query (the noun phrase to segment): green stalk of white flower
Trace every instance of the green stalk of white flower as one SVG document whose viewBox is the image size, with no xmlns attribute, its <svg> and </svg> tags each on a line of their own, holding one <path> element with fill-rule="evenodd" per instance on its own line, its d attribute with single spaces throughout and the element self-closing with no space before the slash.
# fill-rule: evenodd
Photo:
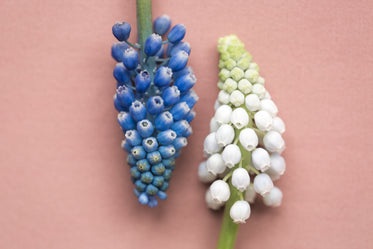
<svg viewBox="0 0 373 249">
<path fill-rule="evenodd" d="M 286 167 L 284 158 L 280 155 L 286 147 L 282 135 L 285 130 L 285 125 L 281 118 L 277 117 L 278 109 L 264 86 L 265 80 L 259 74 L 259 66 L 253 62 L 250 54 L 245 50 L 244 45 L 234 34 L 218 39 L 218 50 L 220 54 L 219 66 L 220 72 L 218 86 L 220 90 L 215 105 L 215 113 L 210 122 L 210 133 L 204 141 L 204 154 L 208 159 L 200 164 L 198 174 L 201 181 L 205 183 L 212 183 L 206 194 L 206 201 L 209 208 L 217 210 L 225 205 L 223 222 L 217 249 L 229 249 L 234 248 L 238 228 L 240 223 L 245 223 L 251 212 L 250 204 L 254 204 L 256 197 L 261 196 L 265 205 L 270 206 L 280 206 L 282 199 L 282 191 L 273 185 L 273 181 L 277 180 L 284 172 Z"/>
</svg>

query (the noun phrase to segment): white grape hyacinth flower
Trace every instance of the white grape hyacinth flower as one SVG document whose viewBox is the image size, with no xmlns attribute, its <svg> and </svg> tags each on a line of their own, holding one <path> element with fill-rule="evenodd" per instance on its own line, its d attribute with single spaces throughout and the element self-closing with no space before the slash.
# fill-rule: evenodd
<svg viewBox="0 0 373 249">
<path fill-rule="evenodd" d="M 252 129 L 250 128 L 246 128 L 242 130 L 241 131 L 239 135 L 239 141 L 245 150 L 250 151 L 254 150 L 257 146 L 259 141 L 256 132 Z"/>
<path fill-rule="evenodd" d="M 271 191 L 266 195 L 263 197 L 263 201 L 265 205 L 273 207 L 277 207 L 281 205 L 283 196 L 282 192 L 279 188 L 275 187 L 273 187 Z"/>
<path fill-rule="evenodd" d="M 205 200 L 208 207 L 213 210 L 217 210 L 221 208 L 224 204 L 223 202 L 219 202 L 214 200 L 211 194 L 211 192 L 209 188 L 206 192 L 205 196 Z"/>
<path fill-rule="evenodd" d="M 209 183 L 213 182 L 216 178 L 216 175 L 213 174 L 208 171 L 207 167 L 207 163 L 208 162 L 204 161 L 202 162 L 201 162 L 198 168 L 198 176 L 200 181 L 204 183 Z"/>
<path fill-rule="evenodd" d="M 273 119 L 271 115 L 271 114 L 266 111 L 262 110 L 259 110 L 254 116 L 255 123 L 258 129 L 259 129 L 262 131 L 270 131 L 272 127 L 273 123 Z"/>
<path fill-rule="evenodd" d="M 280 155 L 276 153 L 274 153 L 270 155 L 271 163 L 269 164 L 271 164 L 270 168 L 265 172 L 271 177 L 272 181 L 278 180 L 284 173 L 286 169 L 286 163 L 283 157 Z"/>
<path fill-rule="evenodd" d="M 274 185 L 270 177 L 265 173 L 260 173 L 262 174 L 258 174 L 254 179 L 253 185 L 256 192 L 261 195 L 263 196 L 269 193 L 272 189 Z"/>
<path fill-rule="evenodd" d="M 221 104 L 229 104 L 230 100 L 230 94 L 227 92 L 223 90 L 221 90 L 218 95 L 218 99 Z"/>
<path fill-rule="evenodd" d="M 236 107 L 237 107 L 241 106 L 244 102 L 245 98 L 244 94 L 240 91 L 238 90 L 236 90 L 232 92 L 230 96 L 230 103 L 231 103 Z"/>
<path fill-rule="evenodd" d="M 230 196 L 230 191 L 229 186 L 225 181 L 221 180 L 216 180 L 211 184 L 210 188 L 211 194 L 213 200 L 219 203 L 222 203 L 227 202 Z"/>
<path fill-rule="evenodd" d="M 231 122 L 237 129 L 241 129 L 246 126 L 248 125 L 249 121 L 249 117 L 246 110 L 245 109 L 240 107 L 241 108 L 238 108 L 234 109 L 231 115 Z"/>
<path fill-rule="evenodd" d="M 273 123 L 272 130 L 279 132 L 281 134 L 283 134 L 284 133 L 286 129 L 285 128 L 285 124 L 281 118 L 279 117 L 274 117 L 273 119 Z"/>
<path fill-rule="evenodd" d="M 241 152 L 238 146 L 234 144 L 228 144 L 224 149 L 221 155 L 223 160 L 228 168 L 232 168 L 241 161 Z"/>
<path fill-rule="evenodd" d="M 268 99 L 264 99 L 262 100 L 261 101 L 261 110 L 262 110 L 266 111 L 272 115 L 272 117 L 275 117 L 278 113 L 278 109 L 274 102 L 272 100 Z"/>
<path fill-rule="evenodd" d="M 216 109 L 214 117 L 216 121 L 219 125 L 226 124 L 230 122 L 231 115 L 232 111 L 232 109 L 230 106 L 226 105 L 221 105 Z"/>
<path fill-rule="evenodd" d="M 243 168 L 238 168 L 234 170 L 232 176 L 232 185 L 236 188 L 241 192 L 244 192 L 250 184 L 250 177 L 247 170 Z"/>
<path fill-rule="evenodd" d="M 246 79 L 241 79 L 238 84 L 238 88 L 243 94 L 247 94 L 251 92 L 252 86 L 252 84 Z"/>
<path fill-rule="evenodd" d="M 216 132 L 212 132 L 205 138 L 204 143 L 204 153 L 208 155 L 211 155 L 215 153 L 220 152 L 221 148 L 221 146 L 219 146 L 216 140 Z"/>
<path fill-rule="evenodd" d="M 264 135 L 263 140 L 264 145 L 267 150 L 271 152 L 280 154 L 284 151 L 285 147 L 285 143 L 280 133 L 276 131 L 270 131 Z"/>
<path fill-rule="evenodd" d="M 215 117 L 211 118 L 210 123 L 210 132 L 216 132 L 219 127 L 220 127 L 215 118 L 213 118 Z"/>
<path fill-rule="evenodd" d="M 226 168 L 226 166 L 222 158 L 221 154 L 217 153 L 215 153 L 208 158 L 206 162 L 207 171 L 214 175 L 217 175 L 224 172 Z"/>
<path fill-rule="evenodd" d="M 232 143 L 233 140 L 235 135 L 234 130 L 234 128 L 230 125 L 226 124 L 222 124 L 218 129 L 216 133 L 216 141 L 219 146 L 223 147 L 231 143 Z"/>
<path fill-rule="evenodd" d="M 245 194 L 244 199 L 250 203 L 251 204 L 253 204 L 254 203 L 257 196 L 257 194 L 255 190 L 253 185 L 251 183 L 251 186 L 250 184 L 246 190 Z"/>
<path fill-rule="evenodd" d="M 238 200 L 240 201 L 236 201 L 232 206 L 230 210 L 230 216 L 235 223 L 245 223 L 248 218 L 249 218 L 251 213 L 251 209 L 249 204 L 248 202 L 243 200 Z"/>
<path fill-rule="evenodd" d="M 248 110 L 252 112 L 259 110 L 261 107 L 261 103 L 259 97 L 255 94 L 250 94 L 245 97 L 245 105 Z"/>
<path fill-rule="evenodd" d="M 265 149 L 261 148 L 256 148 L 252 153 L 252 163 L 255 168 L 263 172 L 270 168 L 271 162 L 270 156 L 268 152 Z"/>
</svg>

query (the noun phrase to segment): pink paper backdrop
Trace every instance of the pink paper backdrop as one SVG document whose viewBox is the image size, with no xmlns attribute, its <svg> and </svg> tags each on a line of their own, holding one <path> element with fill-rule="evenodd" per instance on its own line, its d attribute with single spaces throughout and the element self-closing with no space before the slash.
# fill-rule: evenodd
<svg viewBox="0 0 373 249">
<path fill-rule="evenodd" d="M 208 121 L 213 113 L 213 104 L 217 94 L 217 62 L 216 41 L 220 36 L 235 33 L 242 39 L 261 68 L 261 72 L 287 126 L 286 141 L 287 173 L 278 184 L 284 193 L 283 206 L 275 209 L 255 207 L 247 224 L 241 227 L 236 248 L 320 248 L 331 249 L 372 248 L 373 200 L 372 120 L 373 107 L 373 28 L 373 1 L 244 1 L 157 0 L 153 2 L 154 17 L 168 12 L 174 23 L 184 22 L 188 30 L 186 38 L 192 45 L 191 63 L 198 78 L 198 83 L 195 88 L 200 97 L 196 110 L 198 115 L 193 123 L 194 133 L 180 158 L 168 193 L 170 198 L 153 209 L 141 206 L 134 197 L 124 154 L 120 147 L 122 135 L 117 123 L 112 101 L 115 85 L 112 73 L 114 62 L 110 57 L 110 48 L 114 40 L 111 34 L 111 26 L 117 20 L 125 20 L 135 25 L 135 1 L 90 1 L 76 0 L 54 1 L 30 0 L 1 0 L 0 8 L 0 249 L 83 249 L 190 248 L 201 249 L 214 248 L 220 228 L 221 214 L 210 212 L 204 205 L 205 186 L 199 183 L 196 176 L 198 164 L 202 159 L 202 142 L 208 131 Z"/>
</svg>

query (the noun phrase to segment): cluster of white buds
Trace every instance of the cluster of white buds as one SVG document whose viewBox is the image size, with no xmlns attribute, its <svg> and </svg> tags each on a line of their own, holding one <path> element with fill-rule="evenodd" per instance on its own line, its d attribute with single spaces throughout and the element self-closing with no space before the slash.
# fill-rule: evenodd
<svg viewBox="0 0 373 249">
<path fill-rule="evenodd" d="M 250 204 L 254 204 L 256 197 L 261 196 L 265 205 L 275 207 L 280 205 L 282 200 L 282 191 L 273 185 L 273 181 L 278 180 L 285 171 L 285 161 L 281 154 L 285 148 L 285 143 L 281 135 L 285 132 L 285 125 L 281 118 L 277 117 L 278 109 L 264 86 L 264 79 L 259 74 L 259 66 L 251 60 L 251 55 L 244 49 L 244 45 L 236 36 L 232 35 L 219 39 L 218 50 L 220 54 L 219 66 L 220 70 L 218 86 L 220 90 L 215 105 L 215 113 L 210 122 L 210 132 L 204 141 L 204 154 L 208 159 L 199 165 L 198 174 L 200 180 L 205 183 L 212 183 L 206 193 L 206 201 L 209 208 L 216 210 L 224 206 L 231 196 L 231 191 L 237 191 L 240 198 L 233 203 L 230 210 L 230 216 L 235 223 L 245 223 L 251 214 Z"/>
</svg>

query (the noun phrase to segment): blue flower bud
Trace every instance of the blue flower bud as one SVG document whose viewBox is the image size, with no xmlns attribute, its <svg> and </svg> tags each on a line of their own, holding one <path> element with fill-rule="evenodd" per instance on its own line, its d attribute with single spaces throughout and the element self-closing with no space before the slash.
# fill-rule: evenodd
<svg viewBox="0 0 373 249">
<path fill-rule="evenodd" d="M 177 86 L 181 93 L 183 93 L 187 91 L 192 88 L 195 85 L 196 81 L 196 76 L 195 78 L 194 74 L 187 74 L 180 77 L 175 81 L 174 86 Z"/>
<path fill-rule="evenodd" d="M 181 120 L 190 110 L 186 102 L 179 102 L 179 103 L 172 107 L 170 111 L 175 121 Z"/>
<path fill-rule="evenodd" d="M 119 113 L 118 114 L 117 119 L 121 127 L 124 131 L 125 132 L 127 130 L 131 130 L 136 128 L 136 124 L 129 113 L 127 112 L 123 112 L 123 111 Z"/>
<path fill-rule="evenodd" d="M 177 151 L 174 156 L 175 159 L 179 157 L 181 155 L 180 152 L 181 151 Z"/>
<path fill-rule="evenodd" d="M 153 180 L 152 184 L 157 187 L 161 187 L 162 186 L 164 182 L 164 178 L 161 176 L 157 176 L 153 178 Z"/>
<path fill-rule="evenodd" d="M 163 174 L 165 170 L 165 166 L 161 163 L 159 163 L 155 165 L 151 168 L 152 173 L 155 175 L 163 175 Z M 159 153 L 158 150 L 157 152 Z M 160 154 L 159 155 L 160 157 Z"/>
<path fill-rule="evenodd" d="M 171 30 L 167 36 L 168 40 L 172 43 L 176 43 L 180 41 L 184 38 L 186 31 L 186 29 L 184 25 L 182 24 L 176 24 Z"/>
<path fill-rule="evenodd" d="M 139 121 L 145 119 L 146 115 L 146 110 L 145 106 L 140 102 L 141 101 L 135 100 L 130 107 L 129 110 L 132 117 L 135 121 Z"/>
<path fill-rule="evenodd" d="M 141 146 L 136 146 L 134 147 L 133 147 L 131 151 L 131 155 L 137 160 L 140 160 L 145 158 L 146 157 L 146 153 L 143 147 Z"/>
<path fill-rule="evenodd" d="M 149 98 L 147 102 L 147 109 L 148 113 L 153 114 L 151 115 L 156 115 L 162 112 L 164 108 L 164 103 L 163 99 L 159 96 L 153 96 Z"/>
<path fill-rule="evenodd" d="M 173 78 L 176 79 L 184 75 L 191 74 L 193 74 L 194 73 L 191 67 L 186 67 L 181 70 L 176 72 L 173 72 Z"/>
<path fill-rule="evenodd" d="M 130 80 L 130 74 L 129 72 L 123 64 L 124 63 L 117 63 L 114 69 L 113 74 L 114 78 L 119 82 L 123 84 L 124 83 L 128 83 Z"/>
<path fill-rule="evenodd" d="M 138 179 L 141 175 L 142 174 L 138 171 L 137 167 L 133 167 L 130 169 L 130 173 L 131 177 L 136 178 L 134 179 Z"/>
<path fill-rule="evenodd" d="M 189 126 L 190 128 L 189 124 L 186 120 L 183 120 L 176 122 L 172 125 L 171 129 L 174 130 L 177 135 L 178 136 L 182 136 L 184 132 L 188 129 Z"/>
<path fill-rule="evenodd" d="M 148 137 L 148 138 L 143 139 L 142 144 L 146 152 L 151 152 L 155 151 L 158 147 L 158 143 L 156 139 L 157 138 L 152 137 Z"/>
<path fill-rule="evenodd" d="M 144 46 L 144 50 L 145 54 L 149 56 L 153 56 L 161 49 L 162 45 L 162 39 L 160 35 L 154 33 L 148 37 L 145 42 Z"/>
<path fill-rule="evenodd" d="M 113 25 L 112 29 L 113 35 L 120 41 L 124 41 L 128 39 L 131 31 L 131 27 L 129 23 L 123 22 L 117 22 Z"/>
<path fill-rule="evenodd" d="M 136 69 L 137 66 L 139 62 L 139 56 L 138 52 L 134 49 L 130 47 L 131 48 L 126 49 L 124 53 L 123 59 L 123 63 L 126 67 L 127 69 L 132 70 Z"/>
<path fill-rule="evenodd" d="M 155 128 L 160 131 L 163 131 L 169 129 L 172 125 L 174 123 L 172 114 L 170 112 L 166 111 L 167 112 L 163 112 L 156 117 L 155 120 Z"/>
<path fill-rule="evenodd" d="M 150 194 L 149 199 L 148 206 L 152 208 L 157 206 L 158 205 L 158 201 L 157 201 L 156 197 L 155 197 L 151 195 Z"/>
<path fill-rule="evenodd" d="M 153 195 L 157 194 L 158 190 L 158 188 L 151 184 L 149 184 L 146 188 L 146 193 L 149 195 Z"/>
<path fill-rule="evenodd" d="M 166 169 L 164 175 L 163 176 L 165 180 L 169 180 L 171 178 L 172 172 L 170 169 Z"/>
<path fill-rule="evenodd" d="M 183 118 L 189 123 L 193 120 L 196 115 L 196 112 L 192 110 Z"/>
<path fill-rule="evenodd" d="M 190 126 L 183 132 L 182 136 L 187 137 L 189 137 L 192 133 L 192 127 Z"/>
<path fill-rule="evenodd" d="M 169 16 L 167 15 L 163 15 L 155 19 L 154 24 L 154 32 L 162 36 L 167 33 L 167 32 L 170 28 L 171 24 L 171 20 Z"/>
<path fill-rule="evenodd" d="M 159 164 L 162 160 L 161 153 L 160 155 L 159 151 L 154 151 L 147 154 L 147 159 L 150 164 L 155 165 Z M 153 170 L 153 167 L 152 168 Z"/>
<path fill-rule="evenodd" d="M 168 145 L 172 143 L 176 138 L 177 136 L 175 132 L 173 130 L 169 129 L 158 133 L 157 138 L 158 142 L 162 145 Z"/>
<path fill-rule="evenodd" d="M 162 58 L 163 58 L 164 54 L 164 45 L 162 45 L 160 49 L 155 55 L 155 57 Z"/>
<path fill-rule="evenodd" d="M 157 195 L 161 200 L 165 200 L 167 198 L 167 194 L 166 193 L 162 191 L 158 191 Z"/>
<path fill-rule="evenodd" d="M 136 166 L 137 160 L 130 154 L 128 154 L 127 157 L 127 163 L 131 166 Z"/>
<path fill-rule="evenodd" d="M 176 151 L 173 145 L 170 145 L 166 146 L 161 146 L 159 147 L 159 151 L 162 157 L 163 158 L 168 159 L 166 158 L 172 157 L 175 153 Z"/>
<path fill-rule="evenodd" d="M 149 163 L 146 159 L 142 159 L 138 161 L 137 161 L 136 165 L 138 169 L 140 172 L 144 172 L 149 171 L 151 167 Z"/>
<path fill-rule="evenodd" d="M 136 189 L 140 192 L 142 192 L 146 189 L 146 185 L 139 180 L 138 179 L 135 183 L 135 185 Z M 140 197 L 142 195 L 141 193 Z"/>
<path fill-rule="evenodd" d="M 113 99 L 115 109 L 119 112 L 123 111 L 127 111 L 128 107 L 126 107 L 122 106 L 117 97 L 117 94 L 114 94 Z"/>
<path fill-rule="evenodd" d="M 186 102 L 189 108 L 192 109 L 198 100 L 199 99 L 197 95 L 193 90 L 190 90 L 184 94 L 180 99 L 180 102 Z"/>
<path fill-rule="evenodd" d="M 171 81 L 172 77 L 172 73 L 173 75 L 171 68 L 162 66 L 157 69 L 157 70 L 154 77 L 154 84 L 159 87 L 164 87 L 169 85 Z"/>
<path fill-rule="evenodd" d="M 136 91 L 140 93 L 144 93 L 148 88 L 151 83 L 151 78 L 148 72 L 149 71 L 143 70 L 136 76 L 135 81 Z"/>
<path fill-rule="evenodd" d="M 148 184 L 152 182 L 153 180 L 153 175 L 148 171 L 141 174 L 141 180 L 143 183 L 147 183 Z"/>
<path fill-rule="evenodd" d="M 172 71 L 178 71 L 184 68 L 186 65 L 188 61 L 188 53 L 187 53 L 184 51 L 178 51 L 172 56 L 171 57 L 169 62 L 168 67 L 172 69 Z M 126 64 L 125 64 L 127 68 L 128 68 Z"/>
<path fill-rule="evenodd" d="M 169 185 L 169 183 L 165 181 L 161 188 L 159 189 L 162 191 L 166 191 L 168 189 Z"/>
<path fill-rule="evenodd" d="M 139 134 L 136 130 L 128 130 L 127 132 L 126 130 L 125 136 L 126 140 L 133 146 L 136 146 L 141 144 L 142 140 L 141 136 Z"/>
<path fill-rule="evenodd" d="M 122 62 L 123 60 L 124 52 L 129 46 L 124 42 L 117 42 L 113 44 L 111 50 L 111 54 L 114 59 L 119 62 Z"/>
<path fill-rule="evenodd" d="M 180 92 L 176 86 L 171 86 L 166 88 L 165 88 L 162 93 L 162 96 L 164 103 L 165 106 L 170 106 L 178 102 L 180 98 Z"/>
<path fill-rule="evenodd" d="M 139 200 L 138 198 L 139 203 L 144 205 L 148 204 L 149 200 L 148 195 L 145 193 L 141 193 L 139 196 Z M 144 189 L 145 191 L 145 186 Z M 141 184 L 143 184 L 142 182 Z"/>
<path fill-rule="evenodd" d="M 173 56 L 175 54 L 179 51 L 184 51 L 190 55 L 191 49 L 190 44 L 187 42 L 180 42 L 173 46 L 169 46 L 167 51 L 167 55 L 169 56 Z"/>
<path fill-rule="evenodd" d="M 127 141 L 129 140 L 122 140 L 121 145 L 122 148 L 128 152 L 131 152 L 133 146 Z"/>
<path fill-rule="evenodd" d="M 121 105 L 125 107 L 129 107 L 135 99 L 134 96 L 132 89 L 129 88 L 123 85 L 124 86 L 119 86 L 117 89 L 117 97 Z"/>
<path fill-rule="evenodd" d="M 141 193 L 142 192 L 140 192 L 136 189 L 134 189 L 134 193 L 136 197 L 139 197 Z"/>
<path fill-rule="evenodd" d="M 178 152 L 179 150 L 187 145 L 187 139 L 184 137 L 178 137 L 178 139 L 177 137 L 173 143 L 173 145 Z"/>
<path fill-rule="evenodd" d="M 152 135 L 154 131 L 154 128 L 152 124 L 149 120 L 145 119 L 140 121 L 137 123 L 137 129 L 140 135 L 145 138 L 146 137 L 148 137 Z"/>
<path fill-rule="evenodd" d="M 173 169 L 175 165 L 175 158 L 173 157 L 170 158 L 162 160 L 162 164 L 168 169 Z"/>
</svg>

